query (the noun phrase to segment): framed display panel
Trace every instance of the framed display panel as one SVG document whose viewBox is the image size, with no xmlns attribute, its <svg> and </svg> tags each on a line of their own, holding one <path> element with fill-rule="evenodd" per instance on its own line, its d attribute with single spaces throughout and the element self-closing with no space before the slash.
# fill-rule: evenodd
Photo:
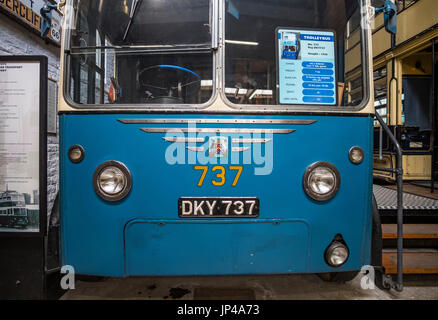
<svg viewBox="0 0 438 320">
<path fill-rule="evenodd" d="M 279 104 L 302 105 L 322 105 L 337 106 L 337 88 L 336 35 L 333 30 L 326 30 L 295 28 L 278 27 L 275 32 L 276 46 L 277 82 L 277 99 Z"/>
<path fill-rule="evenodd" d="M 47 207 L 47 100 L 48 84 L 47 57 L 41 56 L 0 56 L 0 236 L 12 237 L 17 236 L 42 236 L 46 234 Z"/>
</svg>

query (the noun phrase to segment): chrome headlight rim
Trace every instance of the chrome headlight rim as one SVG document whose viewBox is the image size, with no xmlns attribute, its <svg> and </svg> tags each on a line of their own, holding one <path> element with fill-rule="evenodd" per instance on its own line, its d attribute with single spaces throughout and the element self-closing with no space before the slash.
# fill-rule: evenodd
<svg viewBox="0 0 438 320">
<path fill-rule="evenodd" d="M 101 164 L 95 171 L 93 177 L 93 186 L 96 193 L 103 199 L 110 202 L 114 202 L 119 201 L 123 199 L 130 193 L 132 185 L 132 178 L 131 173 L 127 166 L 121 162 L 112 160 L 111 161 L 107 161 Z M 115 194 L 109 194 L 104 191 L 100 186 L 98 180 L 102 172 L 109 167 L 115 167 L 119 169 L 124 174 L 126 181 L 124 188 L 119 192 Z"/>
<path fill-rule="evenodd" d="M 364 160 L 365 159 L 365 155 L 364 151 L 361 147 L 357 146 L 355 146 L 351 148 L 349 152 L 349 159 L 353 164 L 357 165 L 361 164 Z M 360 152 L 362 156 L 359 162 L 353 158 L 353 153 L 354 151 L 358 151 Z"/>
<path fill-rule="evenodd" d="M 338 268 L 344 265 L 348 261 L 350 253 L 347 245 L 341 242 L 337 241 L 333 241 L 327 248 L 325 252 L 324 257 L 326 262 L 329 266 L 334 268 Z M 335 265 L 330 262 L 330 256 L 334 251 L 337 248 L 341 248 L 345 249 L 347 254 L 345 259 L 341 264 Z"/>
<path fill-rule="evenodd" d="M 312 164 L 307 168 L 303 177 L 303 187 L 307 195 L 314 200 L 320 202 L 327 201 L 333 198 L 337 193 L 340 187 L 341 182 L 341 178 L 339 172 L 335 166 L 329 162 L 325 161 L 320 161 Z M 334 173 L 335 181 L 335 185 L 333 189 L 329 193 L 321 195 L 314 192 L 309 185 L 308 181 L 310 174 L 319 167 L 324 167 L 330 169 Z"/>
<path fill-rule="evenodd" d="M 77 164 L 83 161 L 85 157 L 85 152 L 84 148 L 80 145 L 79 145 L 75 144 L 77 145 L 72 145 L 69 149 L 67 155 L 68 153 L 68 157 L 71 162 Z M 81 154 L 80 158 L 76 159 L 72 158 L 72 156 L 71 156 L 74 149 L 80 149 L 78 150 L 82 153 Z"/>
</svg>

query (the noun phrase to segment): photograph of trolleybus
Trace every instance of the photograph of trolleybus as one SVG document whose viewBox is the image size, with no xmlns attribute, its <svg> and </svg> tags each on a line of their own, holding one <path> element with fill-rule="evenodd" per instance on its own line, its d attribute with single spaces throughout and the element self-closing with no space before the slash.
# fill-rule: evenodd
<svg viewBox="0 0 438 320">
<path fill-rule="evenodd" d="M 39 194 L 37 190 L 35 190 L 32 196 L 27 193 L 20 193 L 9 189 L 7 184 L 5 191 L 0 191 L 0 232 L 38 232 L 39 228 L 39 208 L 38 204 Z"/>
<path fill-rule="evenodd" d="M 282 32 L 281 34 L 282 46 L 282 58 L 284 59 L 299 60 L 300 58 L 300 35 L 299 33 L 287 32 Z"/>
<path fill-rule="evenodd" d="M 190 0 L 186 1 L 112 1 L 72 0 L 67 2 L 62 44 L 61 70 L 63 81 L 59 99 L 60 131 L 60 202 L 62 265 L 72 265 L 77 274 L 114 277 L 196 275 L 231 275 L 315 273 L 330 281 L 353 279 L 364 265 L 379 265 L 379 220 L 372 193 L 374 100 L 372 91 L 371 30 L 362 26 L 355 50 L 347 50 L 344 43 L 352 16 L 362 14 L 369 0 L 301 0 L 281 1 L 282 10 L 278 10 L 278 1 L 235 0 L 231 1 Z M 280 70 L 279 38 L 276 30 L 287 28 L 306 33 L 308 41 L 301 45 L 299 63 Z M 279 89 L 291 100 L 290 104 L 279 103 Z M 353 80 L 358 90 L 348 90 Z"/>
</svg>

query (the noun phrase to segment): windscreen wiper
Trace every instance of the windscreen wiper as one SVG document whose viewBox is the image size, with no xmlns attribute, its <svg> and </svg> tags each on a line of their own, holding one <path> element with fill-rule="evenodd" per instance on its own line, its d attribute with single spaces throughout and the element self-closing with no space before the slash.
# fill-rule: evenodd
<svg viewBox="0 0 438 320">
<path fill-rule="evenodd" d="M 133 20 L 136 14 L 138 6 L 141 4 L 139 3 L 143 0 L 133 0 L 133 5 L 132 3 L 131 11 L 129 19 L 130 19 L 124 35 L 123 40 L 124 41 L 125 41 L 129 33 L 131 27 L 133 23 Z"/>
</svg>

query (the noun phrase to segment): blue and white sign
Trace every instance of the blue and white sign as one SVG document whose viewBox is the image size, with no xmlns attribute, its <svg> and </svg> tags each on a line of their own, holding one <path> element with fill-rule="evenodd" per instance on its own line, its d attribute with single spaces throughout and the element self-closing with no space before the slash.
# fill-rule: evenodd
<svg viewBox="0 0 438 320">
<path fill-rule="evenodd" d="M 317 31 L 286 29 L 277 29 L 278 46 L 279 100 L 280 104 L 301 104 L 324 105 L 336 105 L 336 74 L 335 51 L 335 36 L 333 32 L 325 31 Z"/>
</svg>

